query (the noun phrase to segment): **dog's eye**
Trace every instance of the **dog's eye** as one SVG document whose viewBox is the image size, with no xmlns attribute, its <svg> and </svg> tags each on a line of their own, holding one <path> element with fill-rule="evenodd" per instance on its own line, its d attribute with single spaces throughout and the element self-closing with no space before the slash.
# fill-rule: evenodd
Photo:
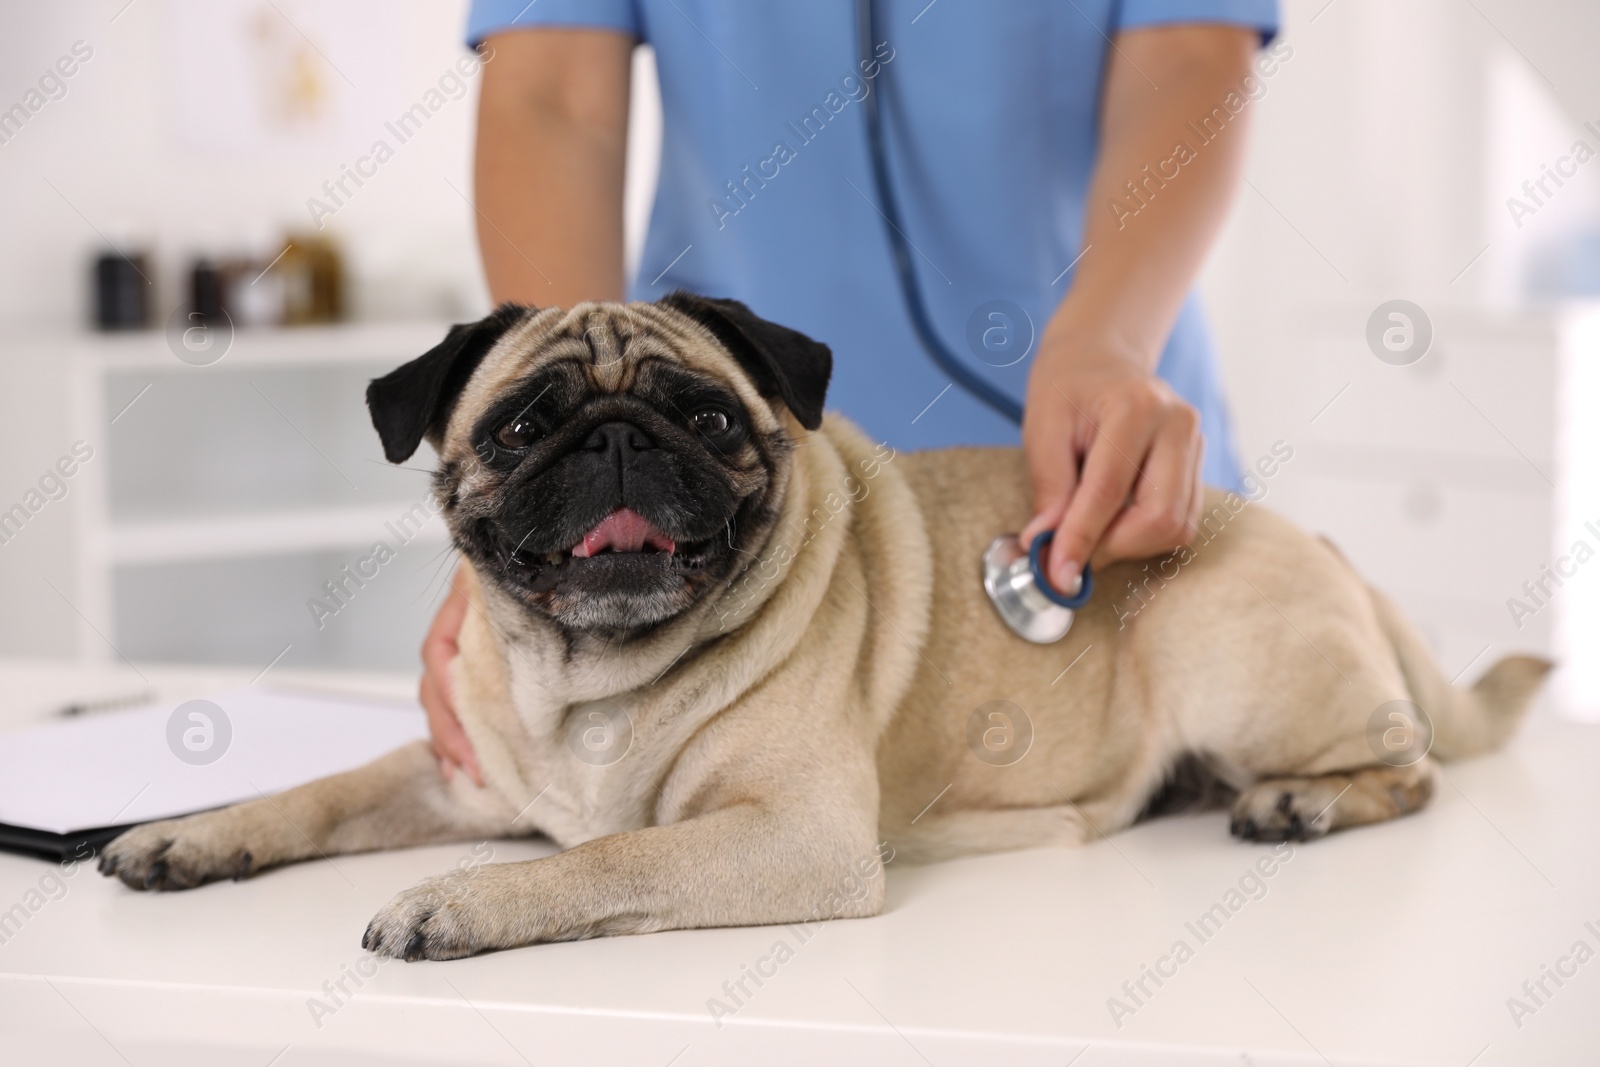
<svg viewBox="0 0 1600 1067">
<path fill-rule="evenodd" d="M 705 408 L 694 413 L 692 420 L 695 429 L 702 434 L 709 437 L 719 436 L 727 432 L 730 426 L 729 416 L 722 410 L 715 408 Z"/>
<path fill-rule="evenodd" d="M 526 448 L 537 436 L 537 430 L 533 420 L 519 415 L 501 426 L 494 434 L 495 441 L 504 448 L 515 450 Z"/>
</svg>

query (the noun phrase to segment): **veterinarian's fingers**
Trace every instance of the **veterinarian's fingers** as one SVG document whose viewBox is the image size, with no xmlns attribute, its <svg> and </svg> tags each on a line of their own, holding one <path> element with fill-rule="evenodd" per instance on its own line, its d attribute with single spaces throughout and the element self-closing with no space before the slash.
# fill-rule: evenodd
<svg viewBox="0 0 1600 1067">
<path fill-rule="evenodd" d="M 1093 431 L 1078 405 L 1052 380 L 1047 388 L 1036 388 L 1031 384 L 1022 427 L 1022 444 L 1029 471 L 1033 517 L 1018 534 L 1023 547 L 1030 546 L 1038 535 L 1059 525 L 1080 482 L 1084 448 Z"/>
<path fill-rule="evenodd" d="M 1142 461 L 1148 452 L 1155 427 L 1145 413 L 1133 409 L 1106 419 L 1098 428 L 1086 454 L 1081 481 L 1074 492 L 1052 546 L 1048 571 L 1051 582 L 1057 589 L 1070 594 L 1086 561 L 1090 560 L 1109 526 L 1127 505 Z"/>
<path fill-rule="evenodd" d="M 451 681 L 452 664 L 459 652 L 457 639 L 469 608 L 468 600 L 453 577 L 450 590 L 426 636 L 421 651 L 424 668 L 418 696 L 426 711 L 434 750 L 443 758 L 465 769 L 480 787 L 483 782 L 474 751 L 456 716 Z"/>
<path fill-rule="evenodd" d="M 1187 520 L 1191 542 L 1199 533 L 1199 523 L 1204 512 L 1205 498 L 1205 488 L 1203 472 L 1204 460 L 1204 438 L 1196 455 L 1191 475 L 1192 492 Z"/>
<path fill-rule="evenodd" d="M 1064 422 L 1051 427 L 1049 438 L 1040 447 L 1028 450 L 1035 516 L 1018 535 L 1023 547 L 1029 546 L 1040 533 L 1058 526 L 1066 512 L 1072 494 L 1078 483 L 1080 457 L 1074 444 L 1076 433 L 1072 422 Z"/>
<path fill-rule="evenodd" d="M 462 768 L 480 788 L 484 783 L 472 746 L 454 712 L 441 698 L 437 685 L 431 677 L 425 677 L 418 693 L 425 709 L 432 740 L 433 750 L 442 762 Z"/>
<path fill-rule="evenodd" d="M 447 782 L 451 780 L 456 765 L 443 748 L 437 732 L 434 728 L 434 719 L 443 709 L 443 704 L 437 692 L 437 688 L 431 676 L 425 673 L 419 683 L 418 698 L 424 708 L 430 731 L 429 744 L 438 764 L 442 776 Z"/>
<path fill-rule="evenodd" d="M 434 726 L 437 718 L 448 715 L 448 711 L 438 693 L 437 687 L 431 675 L 424 674 L 419 684 L 419 700 L 424 708 L 430 732 L 430 747 L 438 763 L 441 775 L 447 783 L 451 780 L 457 766 L 456 761 L 447 753 L 440 736 L 440 730 Z"/>
<path fill-rule="evenodd" d="M 1180 401 L 1164 411 L 1159 428 L 1153 440 L 1134 489 L 1133 504 L 1116 516 L 1105 533 L 1095 557 L 1097 564 L 1161 555 L 1188 543 L 1193 536 L 1189 522 L 1197 456 L 1203 449 L 1198 412 Z"/>
<path fill-rule="evenodd" d="M 1025 547 L 1030 546 L 1035 538 L 1041 533 L 1058 525 L 1065 514 L 1071 490 L 1070 486 L 1067 491 L 1055 503 L 1036 515 L 1023 529 L 1019 535 L 1019 542 Z"/>
</svg>

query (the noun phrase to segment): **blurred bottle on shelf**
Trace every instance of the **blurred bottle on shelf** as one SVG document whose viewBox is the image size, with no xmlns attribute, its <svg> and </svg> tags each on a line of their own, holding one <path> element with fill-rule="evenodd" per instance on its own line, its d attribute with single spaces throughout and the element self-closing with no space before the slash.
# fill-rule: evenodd
<svg viewBox="0 0 1600 1067">
<path fill-rule="evenodd" d="M 93 266 L 94 321 L 96 328 L 103 331 L 142 329 L 149 324 L 152 300 L 149 259 L 143 252 L 131 252 L 125 255 L 117 251 L 105 251 L 96 256 Z"/>
<path fill-rule="evenodd" d="M 221 323 L 227 316 L 225 310 L 225 277 L 220 268 L 209 259 L 202 257 L 194 261 L 190 270 L 188 311 L 203 324 Z"/>
<path fill-rule="evenodd" d="M 336 244 L 325 235 L 290 235 L 275 270 L 280 272 L 284 287 L 284 325 L 322 324 L 340 321 L 344 310 L 344 287 L 341 257 Z"/>
</svg>

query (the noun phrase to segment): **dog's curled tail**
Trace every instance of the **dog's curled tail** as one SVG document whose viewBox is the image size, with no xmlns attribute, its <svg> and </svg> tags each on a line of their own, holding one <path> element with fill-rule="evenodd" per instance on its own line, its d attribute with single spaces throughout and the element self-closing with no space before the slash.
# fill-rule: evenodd
<svg viewBox="0 0 1600 1067">
<path fill-rule="evenodd" d="M 1532 698 L 1554 663 L 1539 657 L 1515 654 L 1498 660 L 1470 689 L 1454 687 L 1444 675 L 1422 637 L 1385 594 L 1368 586 L 1379 618 L 1394 648 L 1413 701 L 1425 711 L 1433 724 L 1432 755 L 1447 761 L 1489 752 L 1504 744 L 1516 730 Z"/>
</svg>

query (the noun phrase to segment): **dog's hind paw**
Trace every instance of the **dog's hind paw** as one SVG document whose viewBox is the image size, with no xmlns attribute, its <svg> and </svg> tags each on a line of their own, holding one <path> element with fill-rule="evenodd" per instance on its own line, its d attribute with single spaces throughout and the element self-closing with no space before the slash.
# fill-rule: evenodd
<svg viewBox="0 0 1600 1067">
<path fill-rule="evenodd" d="M 1322 779 L 1279 779 L 1262 782 L 1244 791 L 1234 804 L 1230 832 L 1243 840 L 1266 842 L 1312 840 L 1325 835 L 1331 828 L 1330 809 L 1337 795 L 1338 789 L 1323 790 Z"/>
<path fill-rule="evenodd" d="M 1233 835 L 1246 840 L 1266 842 L 1315 840 L 1337 829 L 1388 820 L 1421 809 L 1433 795 L 1432 762 L 1425 758 L 1409 765 L 1364 767 L 1345 773 L 1309 777 L 1264 779 L 1243 791 L 1234 804 L 1230 830 Z"/>
</svg>

